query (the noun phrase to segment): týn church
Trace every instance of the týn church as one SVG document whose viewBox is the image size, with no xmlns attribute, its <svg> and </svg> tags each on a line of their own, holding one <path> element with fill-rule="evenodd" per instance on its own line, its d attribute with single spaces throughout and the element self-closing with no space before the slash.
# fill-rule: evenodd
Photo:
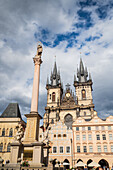
<svg viewBox="0 0 113 170">
<path fill-rule="evenodd" d="M 42 46 L 38 44 L 37 51 L 37 55 L 33 58 L 35 70 L 34 75 L 32 96 L 31 105 L 31 109 L 30 113 L 25 115 L 27 118 L 27 124 L 22 120 L 20 110 L 18 104 L 12 103 L 4 110 L 0 117 L 0 156 L 4 163 L 9 161 L 13 164 L 17 164 L 20 159 L 21 162 L 27 159 L 29 162 L 30 166 L 37 167 L 64 167 L 67 169 L 74 167 L 77 163 L 82 162 L 88 165 L 93 161 L 99 164 L 104 168 L 111 168 L 113 165 L 113 116 L 110 116 L 103 120 L 104 119 L 99 118 L 97 113 L 94 109 L 94 105 L 92 95 L 92 86 L 93 84 L 91 74 L 87 71 L 87 67 L 84 66 L 82 59 L 80 59 L 80 63 L 77 69 L 77 73 L 74 77 L 73 85 L 75 89 L 75 93 L 71 90 L 69 82 L 67 83 L 66 88 L 63 88 L 60 72 L 57 69 L 57 65 L 55 61 L 50 77 L 47 78 L 46 86 L 47 94 L 47 104 L 45 108 L 45 113 L 43 117 L 43 124 L 40 128 L 39 125 L 40 119 L 42 118 L 38 112 L 39 81 L 40 75 L 40 66 L 42 63 L 41 57 L 42 53 Z"/>
</svg>

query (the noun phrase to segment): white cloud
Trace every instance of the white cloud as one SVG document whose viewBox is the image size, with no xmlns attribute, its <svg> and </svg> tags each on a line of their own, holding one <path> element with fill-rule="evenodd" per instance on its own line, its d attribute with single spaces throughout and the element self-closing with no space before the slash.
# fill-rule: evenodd
<svg viewBox="0 0 113 170">
<path fill-rule="evenodd" d="M 56 34 L 60 33 L 65 34 L 66 32 L 79 31 L 74 26 L 75 23 L 79 22 L 78 17 L 76 12 L 81 7 L 76 5 L 74 0 L 66 1 L 65 0 L 59 1 L 41 1 L 25 1 L 11 0 L 9 4 L 9 0 L 5 1 L 1 1 L 0 4 L 0 26 L 1 24 L 0 31 L 0 82 L 1 86 L 0 91 L 0 104 L 1 113 L 5 109 L 6 105 L 10 102 L 14 102 L 15 101 L 20 103 L 22 113 L 30 112 L 30 104 L 32 93 L 32 80 L 34 72 L 34 65 L 32 59 L 36 53 L 36 49 L 37 43 L 34 37 L 34 33 L 37 33 L 40 37 L 40 29 L 48 29 L 50 32 L 50 37 L 48 37 L 49 41 L 54 41 Z M 43 62 L 41 66 L 40 89 L 40 104 L 39 109 L 41 113 L 39 114 L 44 114 L 44 109 L 46 102 L 46 91 L 45 87 L 47 75 L 51 73 L 51 68 L 53 68 L 54 60 L 54 56 L 56 55 L 57 64 L 61 71 L 61 77 L 64 85 L 69 82 L 72 86 L 73 82 L 74 70 L 76 73 L 77 64 L 79 64 L 80 52 L 84 62 L 88 67 L 91 71 L 94 82 L 94 101 L 100 113 L 104 113 L 107 107 L 108 113 L 113 111 L 112 110 L 109 105 L 110 101 L 113 101 L 113 98 L 109 95 L 108 95 L 113 85 L 113 80 L 111 75 L 113 74 L 112 59 L 113 61 L 113 40 L 112 36 L 113 20 L 113 14 L 112 9 L 108 12 L 108 16 L 105 20 L 100 20 L 95 12 L 96 7 L 85 8 L 83 9 L 92 11 L 92 15 L 91 15 L 94 26 L 91 27 L 87 30 L 83 28 L 80 29 L 80 34 L 77 38 L 78 42 L 71 48 L 69 48 L 65 51 L 67 44 L 67 40 L 63 41 L 57 46 L 53 48 L 48 47 L 44 47 L 43 56 L 42 58 Z M 90 36 L 97 36 L 99 35 L 102 34 L 101 38 L 94 41 L 87 42 L 84 40 Z M 107 100 L 103 100 L 103 95 L 105 93 L 105 99 L 108 99 L 106 103 L 106 108 L 101 104 Z M 86 45 L 80 50 L 77 48 L 83 43 Z M 90 51 L 90 54 L 86 56 L 85 53 Z M 106 48 L 103 46 L 107 44 L 109 45 Z"/>
</svg>

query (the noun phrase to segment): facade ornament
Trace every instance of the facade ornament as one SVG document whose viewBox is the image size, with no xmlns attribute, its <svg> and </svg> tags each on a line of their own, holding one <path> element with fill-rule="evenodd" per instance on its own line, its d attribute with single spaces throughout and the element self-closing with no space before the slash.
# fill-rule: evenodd
<svg viewBox="0 0 113 170">
<path fill-rule="evenodd" d="M 22 137 L 23 139 L 24 133 L 24 129 L 22 125 L 20 123 L 17 127 L 16 125 L 17 133 L 16 131 L 16 136 L 14 138 L 15 141 L 21 142 Z"/>
</svg>

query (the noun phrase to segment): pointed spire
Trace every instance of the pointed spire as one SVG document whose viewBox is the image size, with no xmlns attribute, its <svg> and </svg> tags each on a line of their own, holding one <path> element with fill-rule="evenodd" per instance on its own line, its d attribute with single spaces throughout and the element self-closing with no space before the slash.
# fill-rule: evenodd
<svg viewBox="0 0 113 170">
<path fill-rule="evenodd" d="M 57 73 L 57 65 L 55 60 L 54 65 L 53 71 L 51 71 L 51 75 L 50 79 L 51 81 L 50 85 L 54 87 L 60 87 L 61 87 L 61 82 L 60 71 L 59 69 Z M 59 86 L 59 85 L 60 85 L 60 86 Z"/>
<path fill-rule="evenodd" d="M 80 60 L 80 74 L 83 75 L 84 75 L 84 68 L 83 63 L 81 57 Z"/>
<path fill-rule="evenodd" d="M 87 67 L 85 67 L 85 76 L 88 77 L 88 74 Z"/>
<path fill-rule="evenodd" d="M 89 73 L 89 74 L 89 80 L 91 80 L 92 82 L 91 73 Z"/>
<path fill-rule="evenodd" d="M 57 71 L 56 60 L 54 64 L 53 74 L 54 78 L 57 74 Z"/>
<path fill-rule="evenodd" d="M 76 80 L 76 75 L 74 75 L 74 83 Z"/>
<path fill-rule="evenodd" d="M 46 85 L 49 85 L 49 79 L 47 75 L 47 80 Z"/>
</svg>

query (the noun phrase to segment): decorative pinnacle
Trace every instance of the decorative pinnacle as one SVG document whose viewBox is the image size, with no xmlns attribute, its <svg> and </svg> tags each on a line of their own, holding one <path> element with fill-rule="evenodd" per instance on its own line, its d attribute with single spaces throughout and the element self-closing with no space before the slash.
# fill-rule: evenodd
<svg viewBox="0 0 113 170">
<path fill-rule="evenodd" d="M 74 75 L 74 83 L 76 80 L 76 75 Z"/>
</svg>

